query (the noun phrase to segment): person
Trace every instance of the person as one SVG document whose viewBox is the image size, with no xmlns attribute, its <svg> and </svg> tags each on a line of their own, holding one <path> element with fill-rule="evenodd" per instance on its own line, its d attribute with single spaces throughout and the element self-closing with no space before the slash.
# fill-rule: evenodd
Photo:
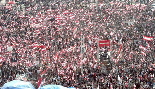
<svg viewBox="0 0 155 89">
<path fill-rule="evenodd" d="M 143 82 L 148 82 L 147 76 L 148 78 L 149 74 L 143 72 L 148 70 L 147 66 L 150 64 L 151 57 L 152 56 L 148 54 L 154 51 L 149 50 L 142 55 L 139 53 L 143 52 L 142 49 L 139 49 L 139 45 L 143 45 L 147 46 L 146 41 L 142 41 L 142 35 L 148 35 L 154 37 L 153 21 L 153 12 L 148 8 L 139 8 L 134 5 L 127 5 L 126 3 L 118 2 L 111 2 L 106 5 L 102 5 L 102 7 L 97 10 L 94 5 L 92 8 L 80 6 L 83 2 L 78 1 L 79 4 L 75 3 L 71 1 L 66 3 L 72 4 L 70 5 L 74 7 L 67 6 L 67 4 L 63 2 L 57 2 L 46 0 L 37 2 L 32 0 L 30 1 L 23 0 L 18 3 L 14 5 L 6 5 L 0 8 L 4 13 L 2 13 L 0 20 L 1 29 L 0 33 L 2 36 L 2 56 L 7 60 L 13 58 L 17 58 L 16 62 L 23 65 L 18 65 L 14 67 L 15 73 L 8 69 L 13 66 L 6 66 L 9 68 L 2 67 L 2 76 L 3 82 L 14 79 L 16 74 L 23 74 L 23 71 L 28 73 L 32 79 L 28 80 L 38 81 L 39 73 L 38 69 L 44 69 L 45 66 L 50 65 L 51 69 L 46 73 L 47 79 L 51 77 L 51 81 L 48 83 L 63 84 L 67 87 L 67 86 L 71 85 L 78 86 L 86 88 L 90 79 L 96 83 L 101 76 L 105 81 L 112 81 L 106 84 L 118 84 L 117 75 L 120 74 L 122 81 L 127 81 L 131 86 L 133 81 L 138 78 L 134 76 L 139 74 L 144 75 L 145 73 L 145 78 L 140 81 Z M 101 68 L 104 67 L 98 60 L 96 56 L 98 47 L 97 43 L 97 39 L 102 39 L 100 40 L 109 39 L 112 41 L 110 52 L 111 57 L 109 58 L 112 64 L 112 67 L 117 67 L 119 64 L 121 68 L 120 70 L 119 68 L 116 75 L 110 79 L 106 79 L 106 76 L 114 74 L 110 71 L 102 75 Z M 11 45 L 9 44 L 13 45 L 14 51 L 19 54 L 15 56 L 11 55 L 14 52 L 6 52 L 7 45 Z M 80 49 L 81 47 L 81 38 L 83 34 L 83 44 L 85 50 L 83 52 L 83 58 L 82 58 Z M 25 4 L 25 12 L 18 8 L 21 4 Z M 121 55 L 117 54 L 120 46 L 119 44 L 123 44 Z M 147 43 L 152 45 L 147 49 L 153 48 L 154 41 Z M 141 66 L 141 68 L 136 67 L 137 64 L 146 64 L 145 66 Z M 134 17 L 134 21 L 132 23 L 124 20 L 132 20 Z M 28 71 L 23 67 L 33 69 Z M 124 77 L 123 73 L 126 73 L 127 78 Z M 100 49 L 103 50 L 107 50 L 110 48 Z M 124 65 L 120 65 L 122 60 Z M 133 63 L 134 67 L 129 65 Z M 128 70 L 128 72 L 124 70 L 124 68 Z M 48 7 L 47 2 L 49 2 L 49 6 Z M 21 60 L 27 60 L 24 62 Z M 151 12 L 152 14 L 147 14 Z M 116 58 L 116 60 L 112 59 Z M 7 71 L 3 71 L 6 69 Z M 28 65 L 33 64 L 30 66 Z"/>
<path fill-rule="evenodd" d="M 155 78 L 153 81 L 153 89 L 155 89 Z"/>
</svg>

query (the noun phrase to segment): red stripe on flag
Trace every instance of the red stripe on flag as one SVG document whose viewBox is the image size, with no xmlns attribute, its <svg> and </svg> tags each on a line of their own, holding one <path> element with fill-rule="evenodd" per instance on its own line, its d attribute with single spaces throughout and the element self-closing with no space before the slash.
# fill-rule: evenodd
<svg viewBox="0 0 155 89">
<path fill-rule="evenodd" d="M 143 36 L 143 40 L 149 41 L 153 41 L 153 38 L 155 37 Z"/>
<path fill-rule="evenodd" d="M 40 75 L 42 75 L 46 73 L 48 69 L 48 68 L 42 72 L 41 73 Z"/>
<path fill-rule="evenodd" d="M 40 73 L 40 76 L 42 77 L 39 78 L 37 83 L 38 87 L 40 87 L 43 79 L 42 76 L 43 75 L 46 73 L 49 67 L 48 68 Z"/>
<path fill-rule="evenodd" d="M 147 47 L 145 47 L 141 45 L 138 47 L 144 51 L 147 51 Z"/>
<path fill-rule="evenodd" d="M 9 1 L 8 4 L 16 4 L 16 2 L 14 1 Z"/>
<path fill-rule="evenodd" d="M 110 45 L 110 40 L 100 40 L 99 43 L 99 47 L 111 46 Z"/>
<path fill-rule="evenodd" d="M 146 53 L 143 51 L 141 51 L 141 54 L 145 56 L 146 56 Z"/>
<path fill-rule="evenodd" d="M 40 77 L 37 84 L 39 89 L 40 86 L 42 81 L 42 77 Z"/>
<path fill-rule="evenodd" d="M 43 48 L 42 49 L 47 47 L 43 45 L 40 46 L 36 46 L 39 48 Z"/>
</svg>

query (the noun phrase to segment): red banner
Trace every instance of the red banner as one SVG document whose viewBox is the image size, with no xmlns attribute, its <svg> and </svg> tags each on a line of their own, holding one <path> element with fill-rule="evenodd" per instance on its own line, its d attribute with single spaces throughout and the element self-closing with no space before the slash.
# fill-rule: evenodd
<svg viewBox="0 0 155 89">
<path fill-rule="evenodd" d="M 143 36 L 143 40 L 149 41 L 153 41 L 153 38 L 155 37 L 147 36 Z"/>
<path fill-rule="evenodd" d="M 100 40 L 99 43 L 99 47 L 111 46 L 110 45 L 110 40 Z"/>
</svg>

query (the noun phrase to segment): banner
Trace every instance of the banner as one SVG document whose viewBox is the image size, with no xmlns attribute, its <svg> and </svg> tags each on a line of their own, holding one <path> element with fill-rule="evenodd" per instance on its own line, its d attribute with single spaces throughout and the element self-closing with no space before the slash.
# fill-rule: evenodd
<svg viewBox="0 0 155 89">
<path fill-rule="evenodd" d="M 143 36 L 143 40 L 149 41 L 153 41 L 153 37 L 145 36 Z"/>
<path fill-rule="evenodd" d="M 110 40 L 100 40 L 99 43 L 99 47 L 111 46 L 110 45 Z"/>
</svg>

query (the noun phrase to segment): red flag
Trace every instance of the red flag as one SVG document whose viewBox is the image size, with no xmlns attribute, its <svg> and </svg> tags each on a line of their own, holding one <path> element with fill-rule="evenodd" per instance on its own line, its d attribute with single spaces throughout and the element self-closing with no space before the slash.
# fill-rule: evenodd
<svg viewBox="0 0 155 89">
<path fill-rule="evenodd" d="M 43 75 L 47 72 L 48 68 L 40 73 L 41 77 L 39 78 L 37 84 L 39 89 L 40 85 L 41 86 L 43 78 L 42 79 L 42 75 Z"/>
<path fill-rule="evenodd" d="M 46 73 L 47 72 L 47 68 L 46 70 L 42 71 L 40 75 L 42 75 Z"/>
<path fill-rule="evenodd" d="M 145 56 L 146 56 L 146 53 L 143 51 L 141 51 L 141 54 Z"/>
<path fill-rule="evenodd" d="M 1 63 L 6 60 L 2 57 L 0 57 L 0 63 Z"/>
<path fill-rule="evenodd" d="M 57 21 L 64 20 L 63 16 L 59 15 L 58 15 L 55 17 Z"/>
<path fill-rule="evenodd" d="M 143 40 L 149 41 L 153 41 L 153 38 L 155 37 L 143 36 Z"/>
<path fill-rule="evenodd" d="M 110 45 L 110 40 L 100 40 L 99 43 L 99 47 L 111 46 Z"/>
<path fill-rule="evenodd" d="M 40 77 L 37 84 L 39 89 L 40 85 L 41 87 L 42 78 L 43 77 Z"/>
<path fill-rule="evenodd" d="M 147 47 L 145 47 L 141 45 L 139 47 L 141 50 L 141 54 L 145 56 L 146 56 L 146 52 L 148 52 L 148 51 Z"/>
<path fill-rule="evenodd" d="M 6 9 L 12 9 L 12 6 L 8 5 L 9 6 L 5 6 Z"/>
<path fill-rule="evenodd" d="M 29 47 L 34 48 L 36 48 L 40 45 L 36 42 L 30 45 L 29 46 Z"/>
<path fill-rule="evenodd" d="M 8 4 L 16 4 L 16 2 L 14 1 L 9 1 Z"/>
<path fill-rule="evenodd" d="M 41 48 L 42 48 L 42 49 L 47 47 L 43 45 L 41 45 L 36 47 Z"/>
<path fill-rule="evenodd" d="M 147 47 L 145 47 L 141 45 L 138 47 L 144 51 L 147 51 Z"/>
<path fill-rule="evenodd" d="M 68 11 L 70 10 L 67 10 L 62 13 L 64 14 L 69 14 L 72 13 Z"/>
</svg>

